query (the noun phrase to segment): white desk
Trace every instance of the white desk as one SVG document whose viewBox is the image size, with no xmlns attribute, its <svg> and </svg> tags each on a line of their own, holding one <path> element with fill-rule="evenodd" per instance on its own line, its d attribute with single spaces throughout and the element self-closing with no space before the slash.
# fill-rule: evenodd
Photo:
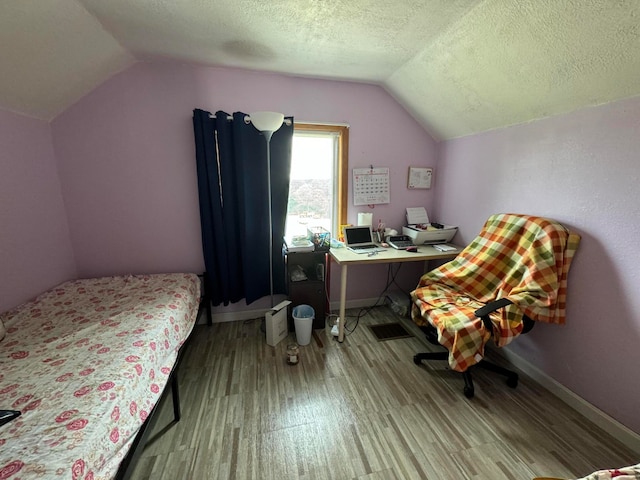
<svg viewBox="0 0 640 480">
<path fill-rule="evenodd" d="M 341 265 L 340 302 L 339 319 L 340 317 L 338 341 L 343 343 L 344 339 L 344 332 L 346 301 L 347 271 L 349 265 L 364 264 L 394 263 L 424 261 L 443 259 L 450 259 L 454 258 L 462 251 L 462 247 L 456 247 L 455 251 L 442 252 L 436 249 L 432 246 L 423 245 L 418 247 L 418 252 L 408 252 L 391 248 L 387 248 L 373 256 L 369 256 L 366 254 L 357 254 L 345 248 L 330 248 L 330 256 L 337 264 Z"/>
</svg>

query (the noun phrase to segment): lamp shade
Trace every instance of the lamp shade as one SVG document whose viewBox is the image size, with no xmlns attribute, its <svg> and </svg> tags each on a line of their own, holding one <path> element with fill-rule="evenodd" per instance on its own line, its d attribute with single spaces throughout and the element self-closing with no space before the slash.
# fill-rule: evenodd
<svg viewBox="0 0 640 480">
<path fill-rule="evenodd" d="M 255 128 L 261 132 L 269 131 L 270 132 L 275 132 L 281 127 L 284 120 L 284 116 L 282 113 L 274 112 L 262 111 L 264 112 L 254 112 L 249 114 L 250 119 Z"/>
</svg>

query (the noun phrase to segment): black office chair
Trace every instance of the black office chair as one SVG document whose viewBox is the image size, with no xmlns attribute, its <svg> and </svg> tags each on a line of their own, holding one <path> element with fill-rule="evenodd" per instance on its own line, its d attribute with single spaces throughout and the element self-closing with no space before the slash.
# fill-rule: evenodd
<svg viewBox="0 0 640 480">
<path fill-rule="evenodd" d="M 468 399 L 475 395 L 470 368 L 481 367 L 506 376 L 508 385 L 514 389 L 518 383 L 518 373 L 484 360 L 484 347 L 491 338 L 498 347 L 505 346 L 518 336 L 531 330 L 536 321 L 563 324 L 565 320 L 566 280 L 571 262 L 580 240 L 578 235 L 569 232 L 559 223 L 544 218 L 515 214 L 498 214 L 489 218 L 478 236 L 452 261 L 422 276 L 416 289 L 412 293 L 412 319 L 425 333 L 430 343 L 444 346 L 448 351 L 421 353 L 414 356 L 414 363 L 419 364 L 424 360 L 448 360 L 452 369 L 462 373 L 465 384 L 463 392 Z"/>
</svg>

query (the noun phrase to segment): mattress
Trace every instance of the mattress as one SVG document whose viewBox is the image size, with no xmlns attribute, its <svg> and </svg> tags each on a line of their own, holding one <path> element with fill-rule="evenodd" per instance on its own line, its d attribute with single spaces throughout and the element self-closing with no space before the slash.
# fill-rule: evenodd
<svg viewBox="0 0 640 480">
<path fill-rule="evenodd" d="M 21 416 L 0 428 L 0 479 L 58 478 L 87 479 L 112 479 L 139 430 L 164 390 L 180 349 L 195 324 L 200 296 L 200 282 L 195 274 L 161 274 L 156 275 L 112 277 L 71 281 L 61 284 L 27 303 L 0 315 L 0 319 L 6 328 L 6 336 L 0 343 L 0 409 L 21 410 Z"/>
</svg>

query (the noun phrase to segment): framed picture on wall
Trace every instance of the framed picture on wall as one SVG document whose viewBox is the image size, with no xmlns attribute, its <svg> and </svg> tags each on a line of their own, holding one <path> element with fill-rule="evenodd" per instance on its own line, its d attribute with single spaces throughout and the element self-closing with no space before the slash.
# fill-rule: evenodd
<svg viewBox="0 0 640 480">
<path fill-rule="evenodd" d="M 418 167 L 409 167 L 408 182 L 408 189 L 429 189 L 431 186 L 431 182 L 433 170 L 432 168 Z"/>
</svg>

